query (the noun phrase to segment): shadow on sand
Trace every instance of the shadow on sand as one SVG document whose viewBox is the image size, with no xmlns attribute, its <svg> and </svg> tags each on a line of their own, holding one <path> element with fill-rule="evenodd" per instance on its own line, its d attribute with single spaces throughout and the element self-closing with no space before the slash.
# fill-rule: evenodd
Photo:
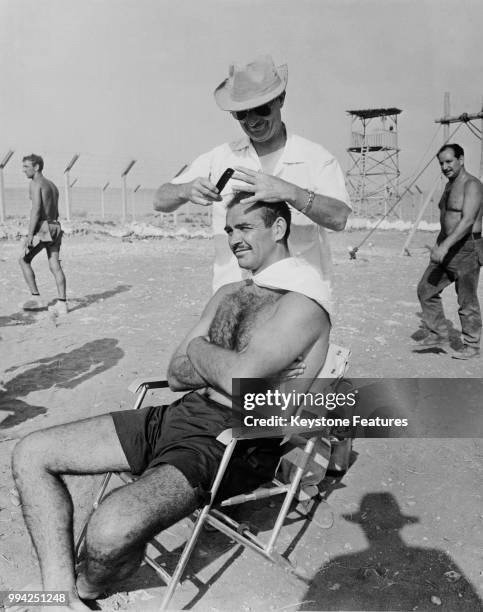
<svg viewBox="0 0 483 612">
<path fill-rule="evenodd" d="M 117 286 L 114 288 L 100 293 L 88 294 L 83 298 L 75 299 L 70 302 L 70 312 L 73 312 L 89 306 L 90 305 L 96 302 L 113 297 L 120 293 L 126 292 L 130 290 L 132 286 L 123 284 Z"/>
<path fill-rule="evenodd" d="M 54 387 L 68 389 L 73 389 L 87 380 L 107 370 L 117 364 L 124 354 L 116 338 L 104 338 L 89 342 L 80 347 L 69 352 L 59 353 L 53 356 L 6 369 L 6 373 L 21 369 L 24 370 L 4 384 L 3 388 L 0 392 L 0 411 L 7 411 L 12 413 L 0 423 L 0 430 L 10 428 L 47 411 L 46 406 L 37 406 L 27 403 L 22 399 L 32 392 L 46 390 Z"/>
<path fill-rule="evenodd" d="M 82 298 L 69 300 L 69 311 L 72 312 L 86 307 L 98 301 L 110 298 L 116 295 L 130 290 L 132 285 L 119 285 L 114 288 L 98 293 L 89 294 Z M 22 326 L 34 324 L 38 321 L 37 313 L 47 313 L 47 306 L 35 311 L 25 311 L 21 310 L 10 315 L 0 316 L 0 327 L 4 327 L 22 325 Z"/>
<path fill-rule="evenodd" d="M 353 514 L 343 515 L 344 520 L 359 524 L 367 537 L 368 547 L 363 551 L 336 557 L 320 568 L 303 598 L 304 603 L 300 610 L 364 610 L 368 611 L 391 610 L 426 610 L 438 607 L 437 599 L 433 604 L 430 597 L 436 597 L 442 602 L 444 610 L 471 612 L 482 609 L 482 603 L 473 587 L 450 557 L 440 549 L 407 546 L 401 538 L 399 532 L 405 526 L 419 522 L 418 517 L 402 515 L 396 500 L 389 492 L 366 494 L 362 499 L 359 511 Z"/>
<path fill-rule="evenodd" d="M 460 331 L 455 328 L 452 322 L 448 319 L 446 319 L 446 324 L 447 326 L 449 339 L 448 348 L 458 352 L 463 347 L 463 343 Z M 414 345 L 415 347 L 412 352 L 414 353 L 421 354 L 433 353 L 434 354 L 447 353 L 446 349 L 439 347 L 427 347 Z M 410 336 L 416 343 L 422 341 L 429 335 L 429 331 L 422 321 L 420 327 Z M 417 312 L 416 316 L 422 319 L 422 312 Z"/>
<path fill-rule="evenodd" d="M 439 549 L 407 546 L 398 534 L 404 526 L 419 523 L 418 517 L 402 515 L 397 502 L 389 492 L 365 494 L 358 512 L 342 516 L 345 520 L 359 524 L 366 534 L 369 546 L 363 551 L 336 557 L 318 570 L 314 578 L 305 580 L 308 589 L 301 598 L 300 611 L 399 611 L 436 609 L 440 604 L 442 610 L 468 612 L 482 610 L 482 603 L 476 591 L 449 555 Z M 198 592 L 182 609 L 191 609 L 203 604 L 203 597 L 211 587 L 241 555 L 244 549 L 221 534 L 204 534 L 188 565 L 187 576 Z M 130 591 L 131 604 L 146 595 L 145 589 L 161 587 L 162 591 L 158 594 L 151 591 L 147 601 L 142 602 L 145 610 L 154 611 L 159 605 L 165 586 L 149 567 L 144 566 L 123 584 L 119 590 Z M 255 516 L 246 508 L 243 512 L 248 520 L 253 517 L 260 529 L 264 530 L 273 521 L 275 510 L 268 508 L 265 503 L 265 508 L 255 510 Z M 199 572 L 230 549 L 232 553 L 208 581 L 202 582 L 196 577 Z M 168 553 L 165 549 L 158 559 L 169 572 L 173 571 L 182 549 L 181 545 Z M 283 554 L 286 558 L 298 545 L 310 521 L 303 521 L 301 528 Z M 253 566 L 263 572 L 264 560 L 253 552 Z M 280 570 L 280 580 L 299 580 Z M 340 482 L 335 482 L 331 490 L 345 486 Z M 315 507 L 315 523 L 318 515 Z"/>
</svg>

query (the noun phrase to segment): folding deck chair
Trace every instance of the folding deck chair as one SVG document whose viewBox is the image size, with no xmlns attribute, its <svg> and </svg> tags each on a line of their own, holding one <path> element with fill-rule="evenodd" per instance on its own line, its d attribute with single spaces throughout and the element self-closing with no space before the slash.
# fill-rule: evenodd
<svg viewBox="0 0 483 612">
<path fill-rule="evenodd" d="M 276 541 L 293 501 L 307 502 L 318 493 L 318 484 L 323 478 L 330 460 L 331 441 L 325 428 L 297 428 L 297 435 L 290 435 L 290 451 L 283 455 L 277 472 L 272 481 L 250 493 L 238 495 L 221 501 L 215 499 L 238 440 L 284 436 L 279 427 L 273 435 L 268 432 L 242 431 L 241 428 L 225 430 L 218 438 L 226 447 L 206 504 L 194 512 L 195 518 L 193 527 L 172 576 L 154 559 L 146 553 L 144 559 L 167 585 L 160 611 L 166 610 L 184 571 L 204 526 L 208 525 L 291 572 L 297 573 L 291 563 L 275 549 Z M 263 542 L 251 532 L 246 524 L 241 524 L 222 512 L 224 508 L 277 495 L 285 495 L 267 543 Z M 330 344 L 324 365 L 318 375 L 318 379 L 332 379 L 331 386 L 335 385 L 344 375 L 347 369 L 350 350 Z M 76 544 L 76 556 L 78 556 L 85 536 L 90 516 L 102 500 L 112 476 L 116 475 L 125 483 L 133 482 L 133 477 L 128 473 L 111 473 L 105 475 L 94 501 L 91 512 L 84 523 Z M 148 390 L 168 388 L 167 380 L 142 379 L 138 378 L 129 386 L 129 390 L 136 394 L 134 409 L 140 408 Z M 289 477 L 289 482 L 284 482 L 277 476 L 282 472 Z M 286 469 L 280 471 L 280 464 Z"/>
</svg>

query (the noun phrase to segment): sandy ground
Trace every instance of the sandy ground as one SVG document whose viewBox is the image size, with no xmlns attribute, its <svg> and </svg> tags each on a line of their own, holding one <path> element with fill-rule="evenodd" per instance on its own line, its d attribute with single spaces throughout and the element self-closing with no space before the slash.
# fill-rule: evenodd
<svg viewBox="0 0 483 612">
<path fill-rule="evenodd" d="M 327 513 L 323 506 L 315 507 L 313 523 L 301 522 L 293 511 L 278 548 L 306 573 L 306 581 L 296 579 L 249 551 L 242 550 L 223 538 L 204 537 L 191 566 L 192 580 L 185 580 L 174 599 L 173 606 L 213 611 L 242 610 L 460 610 L 471 612 L 482 609 L 483 589 L 482 535 L 483 531 L 482 489 L 483 441 L 468 439 L 361 439 L 354 441 L 353 463 L 345 478 L 325 481 L 322 495 L 334 512 L 334 524 L 326 529 L 316 523 Z M 128 408 L 133 400 L 126 386 L 139 375 L 163 375 L 171 352 L 188 327 L 194 323 L 209 295 L 212 248 L 210 239 L 123 240 L 105 236 L 73 236 L 65 240 L 64 262 L 72 311 L 65 318 L 51 319 L 46 312 L 25 314 L 19 306 L 26 296 L 17 262 L 19 242 L 0 242 L 0 346 L 2 366 L 0 400 L 0 590 L 18 588 L 38 578 L 38 569 L 15 496 L 9 465 L 12 450 L 18 438 L 40 428 L 110 411 Z M 333 341 L 352 348 L 351 376 L 480 378 L 483 360 L 455 361 L 445 352 L 418 349 L 411 337 L 419 328 L 419 307 L 414 289 L 429 257 L 423 245 L 434 242 L 434 234 L 420 232 L 413 241 L 411 258 L 398 255 L 406 237 L 402 232 L 376 232 L 358 254 L 357 261 L 349 261 L 347 247 L 357 245 L 366 233 L 352 232 L 331 235 L 340 313 L 333 332 Z M 130 580 L 116 587 L 117 593 L 99 603 L 103 609 L 154 610 L 164 586 L 145 566 Z M 69 478 L 76 509 L 76 530 L 85 513 L 98 478 Z M 264 503 L 244 509 L 245 517 L 257 525 L 262 537 L 275 511 Z M 188 525 L 187 520 L 165 534 L 168 566 L 175 560 Z M 35 266 L 43 296 L 52 300 L 56 292 L 45 262 L 39 258 Z M 454 290 L 448 289 L 444 297 L 447 316 L 453 327 L 453 345 L 457 345 L 459 327 Z"/>
</svg>

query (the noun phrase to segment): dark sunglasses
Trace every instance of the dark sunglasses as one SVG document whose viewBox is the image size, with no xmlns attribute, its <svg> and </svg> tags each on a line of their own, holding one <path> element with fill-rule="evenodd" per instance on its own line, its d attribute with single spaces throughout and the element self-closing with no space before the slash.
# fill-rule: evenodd
<svg viewBox="0 0 483 612">
<path fill-rule="evenodd" d="M 273 101 L 262 105 L 255 108 L 239 111 L 235 111 L 231 113 L 233 117 L 240 121 L 244 120 L 248 115 L 251 111 L 259 116 L 266 117 L 271 114 Z"/>
</svg>

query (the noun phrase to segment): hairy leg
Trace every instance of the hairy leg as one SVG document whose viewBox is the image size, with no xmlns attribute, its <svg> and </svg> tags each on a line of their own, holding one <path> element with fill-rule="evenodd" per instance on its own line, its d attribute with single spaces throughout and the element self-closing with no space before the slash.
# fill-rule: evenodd
<svg viewBox="0 0 483 612">
<path fill-rule="evenodd" d="M 110 493 L 103 501 L 90 519 L 86 539 L 86 557 L 79 574 L 76 586 L 81 597 L 94 599 L 115 581 L 130 575 L 141 563 L 146 545 L 155 535 L 190 514 L 199 504 L 198 494 L 181 472 L 174 466 L 163 464 L 148 470 L 137 480 Z"/>
<path fill-rule="evenodd" d="M 66 280 L 61 264 L 60 259 L 60 255 L 58 250 L 52 250 L 47 248 L 48 259 L 49 265 L 50 270 L 54 277 L 56 283 L 58 295 L 59 298 L 65 300 L 66 298 Z"/>
<path fill-rule="evenodd" d="M 72 500 L 62 478 L 63 474 L 93 474 L 111 471 L 125 471 L 130 468 L 117 436 L 111 415 L 104 415 L 35 432 L 22 439 L 14 449 L 12 464 L 13 473 L 20 496 L 24 518 L 38 556 L 44 590 L 68 590 L 73 600 L 78 599 L 75 587 L 72 522 L 73 518 Z"/>
</svg>

